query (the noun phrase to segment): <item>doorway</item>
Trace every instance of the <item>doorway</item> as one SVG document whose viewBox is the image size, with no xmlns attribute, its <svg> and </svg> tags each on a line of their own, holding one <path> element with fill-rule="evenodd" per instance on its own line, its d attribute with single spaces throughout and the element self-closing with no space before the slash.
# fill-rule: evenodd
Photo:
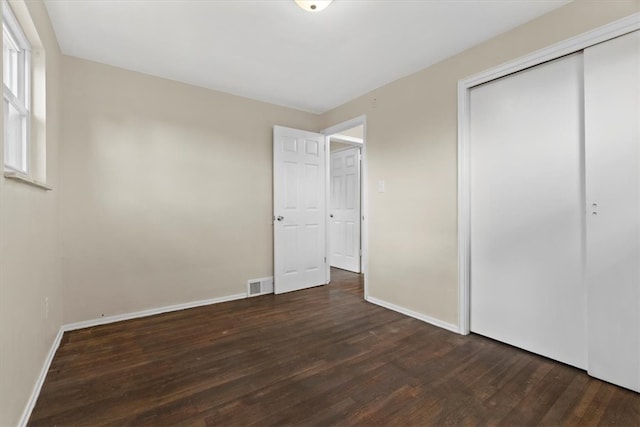
<svg viewBox="0 0 640 427">
<path fill-rule="evenodd" d="M 361 116 L 326 129 L 320 133 L 274 125 L 274 197 L 273 223 L 274 227 L 274 294 L 289 292 L 331 283 L 331 240 L 329 231 L 330 219 L 329 201 L 331 197 L 330 172 L 331 136 L 335 136 L 334 148 L 338 143 L 356 146 L 359 152 L 358 171 L 352 178 L 358 178 L 360 183 L 367 180 L 366 145 L 366 116 Z M 364 298 L 369 297 L 366 277 L 368 233 L 366 220 L 367 216 L 367 187 L 358 184 L 359 195 L 356 199 L 360 208 L 356 218 L 352 218 L 353 228 L 361 234 L 352 241 L 359 264 L 359 274 L 363 275 Z M 355 127 L 361 136 L 348 135 Z M 356 164 L 355 157 L 350 161 Z"/>
<path fill-rule="evenodd" d="M 328 145 L 326 162 L 327 214 L 327 279 L 331 282 L 331 270 L 337 268 L 347 271 L 362 274 L 364 278 L 364 297 L 367 298 L 368 294 L 366 275 L 367 269 L 367 248 L 368 238 L 366 218 L 367 207 L 366 180 L 367 173 L 366 156 L 366 116 L 361 116 L 326 129 L 320 133 L 326 135 Z"/>
<path fill-rule="evenodd" d="M 361 273 L 361 215 L 360 211 L 361 199 L 361 153 L 363 126 L 358 126 L 342 133 L 329 136 L 330 151 L 329 160 L 329 188 L 330 196 L 328 200 L 329 222 L 328 228 L 329 244 L 329 266 L 356 273 Z"/>
</svg>

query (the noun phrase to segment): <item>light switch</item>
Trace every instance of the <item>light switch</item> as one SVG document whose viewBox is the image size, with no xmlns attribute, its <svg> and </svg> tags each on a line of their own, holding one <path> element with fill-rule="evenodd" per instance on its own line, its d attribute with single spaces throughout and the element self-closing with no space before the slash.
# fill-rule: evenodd
<svg viewBox="0 0 640 427">
<path fill-rule="evenodd" d="M 378 192 L 380 193 L 384 193 L 386 191 L 385 188 L 385 181 L 383 180 L 379 180 L 378 185 Z"/>
</svg>

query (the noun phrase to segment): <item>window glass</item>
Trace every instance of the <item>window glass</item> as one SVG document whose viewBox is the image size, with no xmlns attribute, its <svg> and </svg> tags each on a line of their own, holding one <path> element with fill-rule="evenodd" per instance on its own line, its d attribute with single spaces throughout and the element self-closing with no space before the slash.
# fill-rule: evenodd
<svg viewBox="0 0 640 427">
<path fill-rule="evenodd" d="M 29 139 L 30 113 L 29 108 L 30 80 L 29 55 L 30 47 L 21 29 L 7 4 L 3 3 L 3 80 L 4 110 L 4 167 L 29 175 Z"/>
<path fill-rule="evenodd" d="M 18 63 L 20 50 L 15 41 L 7 29 L 5 24 L 3 27 L 3 80 L 8 89 L 17 97 L 19 97 L 18 86 Z"/>
</svg>

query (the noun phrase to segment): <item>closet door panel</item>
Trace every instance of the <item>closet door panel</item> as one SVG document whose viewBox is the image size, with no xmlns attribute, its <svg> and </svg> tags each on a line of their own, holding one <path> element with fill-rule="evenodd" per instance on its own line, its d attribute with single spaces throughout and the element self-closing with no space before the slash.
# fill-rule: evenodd
<svg viewBox="0 0 640 427">
<path fill-rule="evenodd" d="M 582 55 L 574 54 L 471 89 L 470 151 L 471 155 L 471 331 L 478 333 L 578 367 L 586 368 L 586 333 L 584 271 L 584 199 L 582 121 Z"/>
<path fill-rule="evenodd" d="M 585 71 L 585 140 L 586 153 L 587 223 L 588 370 L 591 375 L 640 392 L 640 149 L 640 31 L 632 33 L 586 49 L 584 53 Z"/>
</svg>

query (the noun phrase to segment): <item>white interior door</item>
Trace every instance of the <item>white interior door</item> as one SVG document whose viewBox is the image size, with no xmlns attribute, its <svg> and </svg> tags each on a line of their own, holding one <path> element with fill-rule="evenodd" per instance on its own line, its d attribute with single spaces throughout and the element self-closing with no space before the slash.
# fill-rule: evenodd
<svg viewBox="0 0 640 427">
<path fill-rule="evenodd" d="M 470 93 L 471 237 L 471 262 L 470 325 L 472 331 L 581 368 L 586 368 L 586 330 L 584 272 L 584 203 L 582 121 L 582 54 L 574 54 L 473 88 Z"/>
<path fill-rule="evenodd" d="M 330 262 L 331 266 L 355 272 L 360 273 L 360 176 L 360 149 L 356 147 L 331 152 L 330 164 L 331 174 L 330 195 L 330 245 L 331 257 Z"/>
<path fill-rule="evenodd" d="M 278 126 L 274 126 L 274 292 L 277 294 L 326 284 L 326 271 L 325 196 L 325 135 Z"/>
<path fill-rule="evenodd" d="M 587 276 L 589 329 L 588 338 L 589 359 L 588 370 L 591 375 L 640 392 L 640 106 L 640 31 L 632 33 L 586 49 L 584 54 L 585 66 L 585 114 L 587 214 Z"/>
</svg>

